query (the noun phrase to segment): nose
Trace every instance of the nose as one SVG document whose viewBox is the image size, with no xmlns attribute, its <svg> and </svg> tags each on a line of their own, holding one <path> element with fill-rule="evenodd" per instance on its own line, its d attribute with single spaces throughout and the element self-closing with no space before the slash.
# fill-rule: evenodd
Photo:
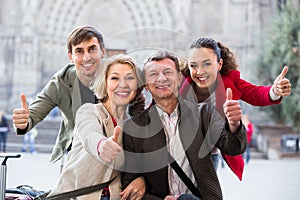
<svg viewBox="0 0 300 200">
<path fill-rule="evenodd" d="M 161 81 L 162 82 L 166 80 L 167 80 L 167 79 L 163 72 L 159 73 L 157 80 L 157 81 Z"/>
<path fill-rule="evenodd" d="M 205 70 L 204 72 L 203 67 L 199 66 L 197 69 L 197 74 L 200 75 L 205 73 Z"/>
<path fill-rule="evenodd" d="M 83 59 L 84 61 L 88 61 L 91 57 L 90 53 L 87 51 L 84 53 Z"/>
<path fill-rule="evenodd" d="M 128 85 L 125 79 L 121 78 L 119 82 L 119 87 L 123 87 L 124 89 L 124 87 L 128 87 Z"/>
</svg>

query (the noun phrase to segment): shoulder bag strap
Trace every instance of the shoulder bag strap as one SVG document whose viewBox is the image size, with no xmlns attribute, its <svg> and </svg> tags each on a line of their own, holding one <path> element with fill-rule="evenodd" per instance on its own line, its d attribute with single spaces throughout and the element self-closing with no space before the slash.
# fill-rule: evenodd
<svg viewBox="0 0 300 200">
<path fill-rule="evenodd" d="M 105 188 L 106 187 L 108 187 L 110 183 L 111 183 L 121 174 L 119 174 L 115 176 L 115 177 L 108 181 L 104 183 L 99 184 L 78 189 L 67 192 L 62 193 L 55 195 L 47 197 L 44 197 L 42 196 L 34 198 L 34 200 L 68 200 L 71 198 L 75 198 L 79 196 L 80 196 L 94 192 L 98 191 Z"/>
<path fill-rule="evenodd" d="M 188 188 L 193 194 L 194 195 L 200 198 L 201 198 L 201 196 L 200 192 L 195 186 L 192 182 L 184 172 L 182 169 L 174 159 L 168 151 L 168 155 L 169 163 L 170 165 L 181 179 L 185 184 Z"/>
</svg>

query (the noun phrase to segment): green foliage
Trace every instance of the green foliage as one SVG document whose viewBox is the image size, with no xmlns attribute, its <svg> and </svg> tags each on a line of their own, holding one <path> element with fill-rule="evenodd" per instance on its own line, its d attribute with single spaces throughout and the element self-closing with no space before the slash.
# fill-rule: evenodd
<svg viewBox="0 0 300 200">
<path fill-rule="evenodd" d="M 296 130 L 300 131 L 300 54 L 300 4 L 296 4 L 288 3 L 278 14 L 274 19 L 270 32 L 265 33 L 261 42 L 262 46 L 257 65 L 258 79 L 262 81 L 263 84 L 272 84 L 276 77 L 281 71 L 286 64 L 289 68 L 289 71 L 286 77 L 289 79 L 292 85 L 292 93 L 289 97 L 285 97 L 280 105 L 275 106 L 271 106 L 267 109 L 273 118 L 278 122 L 284 121 L 286 124 L 293 125 Z"/>
</svg>

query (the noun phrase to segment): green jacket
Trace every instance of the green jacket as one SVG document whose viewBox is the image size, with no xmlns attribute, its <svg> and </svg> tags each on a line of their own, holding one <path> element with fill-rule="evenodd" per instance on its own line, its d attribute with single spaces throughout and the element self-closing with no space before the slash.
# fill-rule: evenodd
<svg viewBox="0 0 300 200">
<path fill-rule="evenodd" d="M 27 129 L 23 130 L 17 129 L 16 131 L 18 135 L 24 134 L 32 129 L 36 125 L 44 119 L 54 107 L 58 107 L 62 113 L 62 119 L 58 136 L 57 137 L 55 145 L 53 149 L 50 161 L 51 163 L 55 162 L 61 158 L 66 150 L 72 142 L 75 115 L 78 109 L 82 104 L 81 100 L 81 96 L 79 86 L 79 81 L 77 77 L 75 68 L 74 64 L 69 64 L 64 68 L 55 73 L 47 84 L 39 94 L 38 92 L 36 99 L 31 103 L 29 107 L 30 113 L 29 123 Z"/>
</svg>

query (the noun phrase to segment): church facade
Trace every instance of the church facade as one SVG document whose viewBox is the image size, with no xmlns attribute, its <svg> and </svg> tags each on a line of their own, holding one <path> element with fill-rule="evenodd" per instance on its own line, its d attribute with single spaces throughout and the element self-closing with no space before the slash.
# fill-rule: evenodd
<svg viewBox="0 0 300 200">
<path fill-rule="evenodd" d="M 251 70 L 244 67 L 255 55 L 255 40 L 268 25 L 284 0 L 162 0 L 0 0 L 0 109 L 5 109 L 7 113 L 11 113 L 13 108 L 20 106 L 19 94 L 22 92 L 32 99 L 39 92 L 56 71 L 62 68 L 68 63 L 66 41 L 68 35 L 71 30 L 82 25 L 93 25 L 104 35 L 106 48 L 110 54 L 124 52 L 134 57 L 140 64 L 150 51 L 161 49 L 168 49 L 181 56 L 186 55 L 188 45 L 195 39 L 199 37 L 211 37 L 224 43 L 231 48 L 236 55 L 245 77 L 251 76 Z"/>
</svg>

